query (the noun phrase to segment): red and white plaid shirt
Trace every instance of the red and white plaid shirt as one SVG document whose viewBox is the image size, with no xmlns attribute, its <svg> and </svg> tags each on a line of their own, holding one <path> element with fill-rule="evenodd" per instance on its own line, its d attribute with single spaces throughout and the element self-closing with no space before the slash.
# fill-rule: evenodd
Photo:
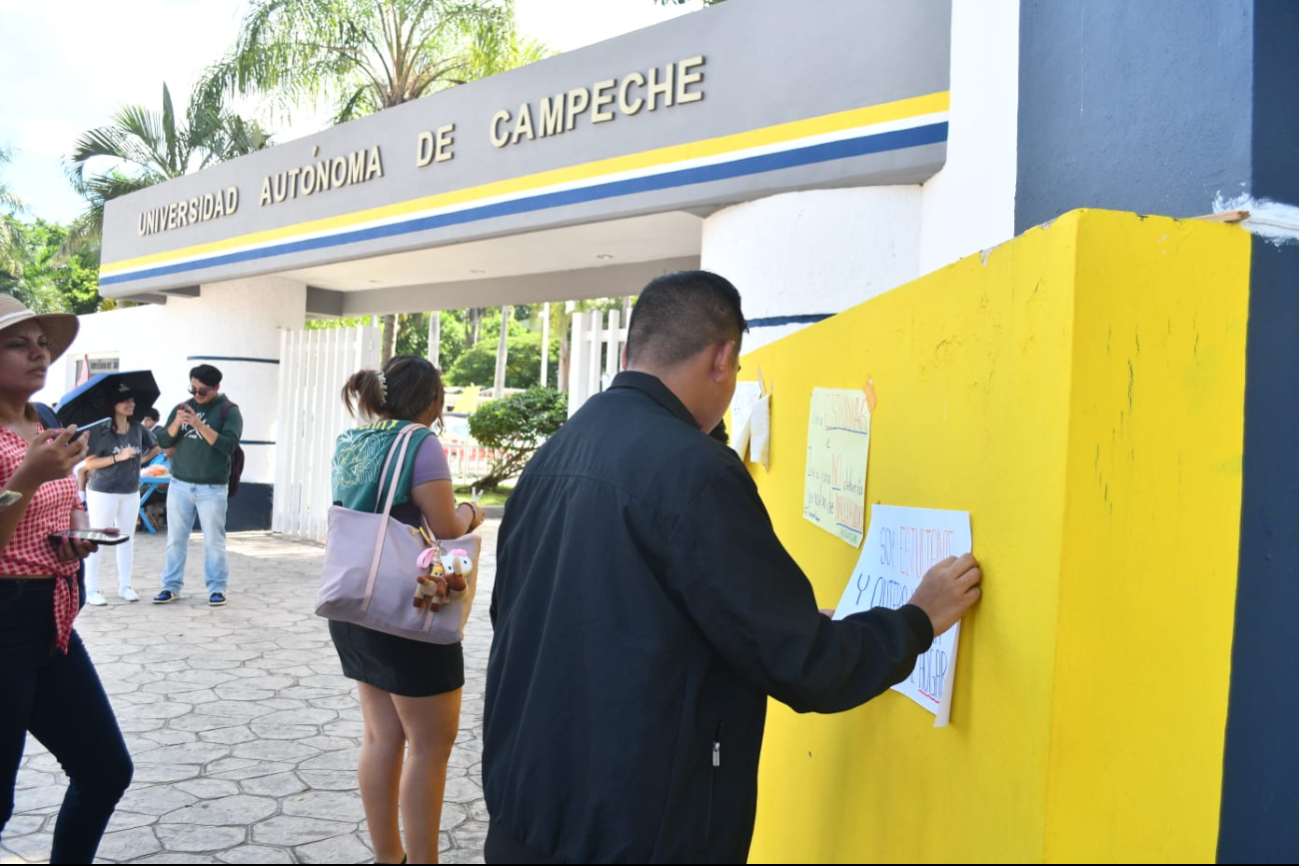
<svg viewBox="0 0 1299 866">
<path fill-rule="evenodd" d="M 68 578 L 77 573 L 79 565 L 76 561 L 63 562 L 58 559 L 55 547 L 47 538 L 50 534 L 70 528 L 72 511 L 85 509 L 78 499 L 76 477 L 70 473 L 66 478 L 44 484 L 39 488 L 8 543 L 0 553 L 0 575 L 58 576 Z M 55 590 L 54 609 L 57 645 L 66 654 L 73 621 L 78 611 L 78 600 L 74 580 L 58 579 Z M 26 456 L 30 446 L 25 439 L 7 428 L 0 427 L 0 489 L 7 485 Z"/>
</svg>

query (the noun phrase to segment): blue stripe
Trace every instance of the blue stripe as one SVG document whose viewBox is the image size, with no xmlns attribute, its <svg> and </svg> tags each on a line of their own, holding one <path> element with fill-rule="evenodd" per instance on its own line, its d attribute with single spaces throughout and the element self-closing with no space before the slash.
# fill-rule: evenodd
<svg viewBox="0 0 1299 866">
<path fill-rule="evenodd" d="M 657 175 L 605 183 L 577 189 L 548 193 L 432 216 L 310 239 L 288 242 L 277 246 L 237 252 L 196 261 L 158 267 L 132 273 L 101 278 L 100 285 L 112 285 L 225 265 L 425 231 L 482 220 L 642 193 L 658 191 L 901 149 L 945 142 L 948 134 L 948 123 L 944 122 L 909 129 L 877 134 L 736 160 L 732 162 L 666 172 Z"/>
<path fill-rule="evenodd" d="M 276 365 L 280 365 L 280 360 L 276 359 L 257 358 L 251 357 L 221 356 L 190 356 L 185 360 L 220 361 L 258 363 Z"/>
<path fill-rule="evenodd" d="M 776 316 L 750 319 L 746 321 L 750 329 L 756 328 L 771 327 L 795 324 L 815 324 L 829 318 L 834 314 L 805 314 L 802 315 Z"/>
</svg>

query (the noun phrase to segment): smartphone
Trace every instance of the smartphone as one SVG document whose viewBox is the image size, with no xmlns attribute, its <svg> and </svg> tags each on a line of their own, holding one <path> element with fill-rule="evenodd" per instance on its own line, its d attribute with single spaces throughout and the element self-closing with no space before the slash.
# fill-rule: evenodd
<svg viewBox="0 0 1299 866">
<path fill-rule="evenodd" d="M 77 442 L 87 436 L 93 428 L 109 423 L 112 418 L 106 417 L 85 425 L 78 428 L 77 432 L 69 441 L 69 443 Z"/>
<path fill-rule="evenodd" d="M 57 545 L 62 543 L 65 538 L 82 540 L 95 542 L 102 545 L 113 545 L 125 543 L 130 537 L 120 533 L 110 533 L 103 530 L 81 529 L 70 529 L 50 534 L 48 537 L 51 542 Z"/>
</svg>

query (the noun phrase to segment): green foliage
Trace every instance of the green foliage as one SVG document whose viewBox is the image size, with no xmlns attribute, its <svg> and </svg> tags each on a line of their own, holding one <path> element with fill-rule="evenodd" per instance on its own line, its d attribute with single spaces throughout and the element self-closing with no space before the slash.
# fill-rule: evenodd
<svg viewBox="0 0 1299 866">
<path fill-rule="evenodd" d="M 535 452 L 567 419 L 567 395 L 551 389 L 533 387 L 523 392 L 483 404 L 469 419 L 470 432 L 477 443 L 500 453 L 488 474 L 475 484 L 481 489 L 494 489 L 502 482 L 519 474 Z"/>
<path fill-rule="evenodd" d="M 91 253 L 66 253 L 70 231 L 68 227 L 38 219 L 28 223 L 10 215 L 0 216 L 7 239 L 7 249 L 0 259 L 0 292 L 12 295 L 36 312 L 67 312 L 82 314 L 96 311 L 100 304 L 96 256 Z"/>
<path fill-rule="evenodd" d="M 440 311 L 440 334 L 439 369 L 446 372 L 456 363 L 465 350 L 466 343 L 464 321 L 465 317 L 463 311 Z M 425 328 L 425 336 L 427 339 L 427 328 Z"/>
<path fill-rule="evenodd" d="M 16 240 L 15 229 L 16 215 L 23 210 L 23 204 L 8 188 L 0 176 L 0 269 L 12 268 L 15 260 Z M 0 147 L 0 171 L 12 158 L 6 148 Z"/>
<path fill-rule="evenodd" d="M 371 324 L 371 316 L 356 316 L 354 317 L 346 317 L 315 319 L 305 321 L 304 330 L 324 330 L 338 328 L 352 328 Z"/>
<path fill-rule="evenodd" d="M 508 337 L 505 387 L 513 389 L 528 388 L 538 384 L 540 374 L 541 344 L 540 334 L 525 332 Z M 455 363 L 447 369 L 448 384 L 459 386 L 477 385 L 491 388 L 495 379 L 497 339 L 485 339 L 463 352 Z M 559 351 L 558 344 L 552 340 L 548 372 L 548 385 L 557 383 Z M 499 313 L 496 318 L 496 328 L 499 333 Z"/>
<path fill-rule="evenodd" d="M 237 42 L 229 54 L 209 70 L 200 89 L 207 94 L 262 94 L 272 98 L 277 109 L 285 114 L 297 106 L 333 104 L 336 124 L 423 97 L 442 89 L 522 65 L 547 55 L 545 48 L 520 36 L 515 26 L 513 0 L 251 0 Z"/>
<path fill-rule="evenodd" d="M 395 354 L 426 357 L 428 348 L 428 313 L 423 313 L 399 314 Z M 446 372 L 464 352 L 465 336 L 465 315 L 463 311 L 440 311 L 441 320 L 439 368 Z M 316 330 L 343 327 L 348 328 L 371 324 L 371 319 L 378 317 L 360 316 L 308 320 L 304 327 L 309 330 Z"/>
</svg>

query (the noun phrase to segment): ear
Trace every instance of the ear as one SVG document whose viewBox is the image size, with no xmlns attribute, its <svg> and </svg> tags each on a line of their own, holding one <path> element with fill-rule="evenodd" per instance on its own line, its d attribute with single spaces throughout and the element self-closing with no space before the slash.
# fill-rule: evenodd
<svg viewBox="0 0 1299 866">
<path fill-rule="evenodd" d="M 738 345 L 737 341 L 731 340 L 714 345 L 710 367 L 710 377 L 716 382 L 725 381 L 734 371 L 737 360 Z"/>
<path fill-rule="evenodd" d="M 627 361 L 627 344 L 624 342 L 621 349 L 620 356 L 620 370 L 625 370 L 628 368 Z"/>
</svg>

